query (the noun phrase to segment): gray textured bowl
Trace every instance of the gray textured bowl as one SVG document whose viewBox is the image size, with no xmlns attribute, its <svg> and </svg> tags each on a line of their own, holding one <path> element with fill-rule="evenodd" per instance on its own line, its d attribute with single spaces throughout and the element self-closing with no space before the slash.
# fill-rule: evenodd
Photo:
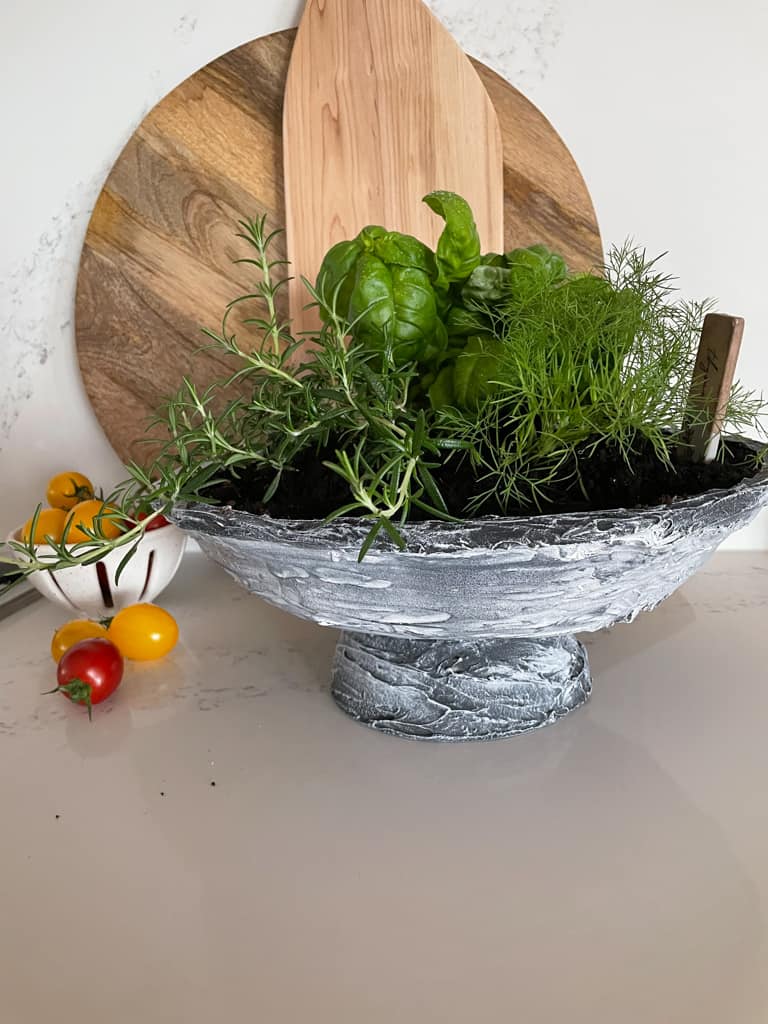
<svg viewBox="0 0 768 1024">
<path fill-rule="evenodd" d="M 768 500 L 768 467 L 736 486 L 653 508 L 515 518 L 487 517 L 459 525 L 433 521 L 405 526 L 407 552 L 379 545 L 359 564 L 358 553 L 369 526 L 351 518 L 334 522 L 280 520 L 202 504 L 178 505 L 170 518 L 197 539 L 203 551 L 250 591 L 295 615 L 342 630 L 334 661 L 332 690 L 339 705 L 360 721 L 393 735 L 435 740 L 493 739 L 551 723 L 584 702 L 590 694 L 591 679 L 585 650 L 572 634 L 602 629 L 658 605 L 698 569 L 728 535 L 749 523 Z"/>
</svg>

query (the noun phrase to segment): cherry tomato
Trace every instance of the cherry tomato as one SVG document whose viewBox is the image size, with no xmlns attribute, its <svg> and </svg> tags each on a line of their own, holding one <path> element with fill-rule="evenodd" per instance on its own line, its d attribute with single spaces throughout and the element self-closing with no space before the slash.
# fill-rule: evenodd
<svg viewBox="0 0 768 1024">
<path fill-rule="evenodd" d="M 163 514 L 158 514 L 146 526 L 146 532 L 162 528 L 171 524 L 169 521 Z M 141 522 L 148 518 L 153 513 L 149 512 L 140 512 L 137 516 L 137 521 Z"/>
<path fill-rule="evenodd" d="M 107 629 L 99 623 L 87 619 L 70 621 L 62 626 L 55 632 L 51 642 L 51 655 L 57 663 L 68 649 L 85 639 L 100 638 L 107 639 Z"/>
<path fill-rule="evenodd" d="M 133 512 L 132 517 L 125 520 L 123 525 L 125 530 L 133 529 L 136 525 L 143 522 L 151 516 L 154 516 L 145 527 L 145 532 L 149 532 L 170 525 L 170 521 L 162 514 L 156 514 L 150 511 Z"/>
<path fill-rule="evenodd" d="M 77 543 L 92 539 L 83 531 L 90 530 L 107 539 L 113 539 L 119 536 L 122 531 L 120 525 L 115 519 L 107 518 L 98 518 L 101 514 L 109 513 L 116 514 L 116 510 L 97 498 L 77 503 L 67 515 L 63 538 L 68 543 Z"/>
<path fill-rule="evenodd" d="M 60 692 L 73 702 L 87 706 L 90 719 L 92 712 L 92 706 L 99 704 L 111 696 L 120 684 L 123 674 L 123 659 L 118 649 L 108 639 L 100 638 L 81 640 L 65 652 L 58 664 L 57 671 L 57 687 L 49 693 Z"/>
<path fill-rule="evenodd" d="M 47 536 L 58 543 L 62 538 L 66 517 L 66 511 L 56 508 L 42 508 L 39 513 L 33 536 L 32 533 L 34 517 L 29 519 L 22 529 L 21 534 L 22 541 L 27 542 L 31 539 L 36 544 L 45 544 Z"/>
<path fill-rule="evenodd" d="M 177 643 L 179 632 L 177 624 L 173 617 L 163 609 L 153 604 L 143 603 L 130 606 L 118 612 L 112 620 L 108 628 L 108 637 L 118 648 L 125 658 L 141 661 L 161 658 L 170 652 Z"/>
<path fill-rule="evenodd" d="M 88 478 L 79 472 L 63 472 L 54 476 L 49 480 L 46 493 L 48 502 L 52 507 L 67 510 L 72 509 L 76 504 L 94 497 L 94 491 L 93 486 Z"/>
</svg>

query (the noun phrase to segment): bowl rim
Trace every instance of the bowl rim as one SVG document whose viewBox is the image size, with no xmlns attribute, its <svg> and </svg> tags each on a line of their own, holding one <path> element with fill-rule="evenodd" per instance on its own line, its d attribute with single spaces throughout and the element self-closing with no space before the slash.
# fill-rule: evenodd
<svg viewBox="0 0 768 1024">
<path fill-rule="evenodd" d="M 10 545 L 10 542 L 21 543 L 21 532 L 25 524 L 23 523 L 10 530 L 3 539 L 6 545 Z M 35 550 L 41 556 L 52 560 L 56 558 L 56 550 L 48 544 L 34 544 Z M 18 564 L 23 565 L 24 554 L 9 546 L 9 550 Z M 156 544 L 160 536 L 172 536 L 174 531 L 163 534 L 164 526 L 160 529 L 151 532 Z M 120 545 L 102 557 L 107 558 L 119 551 L 126 545 Z M 68 566 L 63 569 L 88 568 L 96 562 L 77 566 Z M 145 532 L 138 540 L 139 545 L 145 541 L 147 535 Z M 178 531 L 178 527 L 169 521 L 168 525 Z"/>
</svg>

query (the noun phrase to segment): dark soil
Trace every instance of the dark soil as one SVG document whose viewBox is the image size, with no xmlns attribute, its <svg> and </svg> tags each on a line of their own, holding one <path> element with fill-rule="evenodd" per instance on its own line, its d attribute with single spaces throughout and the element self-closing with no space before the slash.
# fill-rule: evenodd
<svg viewBox="0 0 768 1024">
<path fill-rule="evenodd" d="M 714 489 L 730 487 L 755 474 L 758 468 L 753 451 L 743 444 L 730 441 L 723 456 L 711 464 L 693 464 L 681 459 L 671 468 L 660 463 L 649 443 L 638 441 L 631 468 L 613 445 L 604 444 L 586 456 L 587 443 L 577 457 L 581 487 L 576 472 L 576 460 L 570 468 L 566 482 L 550 489 L 539 507 L 502 509 L 496 501 L 487 501 L 475 515 L 526 515 L 557 512 L 590 511 L 659 505 Z M 263 498 L 274 473 L 257 467 L 241 467 L 224 482 L 211 489 L 210 496 L 220 503 L 258 514 L 267 513 L 274 518 L 301 519 L 321 519 L 351 500 L 347 484 L 322 463 L 334 459 L 334 446 L 325 450 L 304 452 L 290 471 L 285 471 L 278 491 L 266 506 Z M 473 496 L 486 490 L 486 485 L 475 477 L 468 463 L 454 456 L 446 465 L 432 471 L 451 515 L 466 517 L 467 505 Z M 429 518 L 417 509 L 412 509 L 411 520 Z"/>
</svg>

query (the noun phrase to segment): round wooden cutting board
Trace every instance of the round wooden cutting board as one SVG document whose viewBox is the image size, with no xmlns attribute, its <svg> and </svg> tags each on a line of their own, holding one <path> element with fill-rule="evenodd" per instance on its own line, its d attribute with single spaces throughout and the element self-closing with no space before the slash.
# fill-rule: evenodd
<svg viewBox="0 0 768 1024">
<path fill-rule="evenodd" d="M 285 224 L 282 163 L 282 110 L 284 89 L 295 29 L 254 40 L 220 57 L 184 81 L 148 114 L 119 156 L 96 203 L 83 246 L 77 285 L 75 331 L 80 368 L 93 409 L 120 458 L 145 463 L 152 448 L 143 443 L 150 418 L 187 375 L 202 386 L 221 374 L 224 364 L 217 354 L 203 349 L 202 327 L 218 330 L 226 303 L 250 290 L 247 267 L 232 262 L 247 253 L 244 241 L 237 238 L 237 221 L 267 214 L 271 227 Z M 589 194 L 573 158 L 547 119 L 519 92 L 484 65 L 473 61 L 496 109 L 503 138 L 506 248 L 542 241 L 563 254 L 571 267 L 584 270 L 602 261 L 601 239 Z M 282 236 L 274 257 L 284 256 Z"/>
</svg>

